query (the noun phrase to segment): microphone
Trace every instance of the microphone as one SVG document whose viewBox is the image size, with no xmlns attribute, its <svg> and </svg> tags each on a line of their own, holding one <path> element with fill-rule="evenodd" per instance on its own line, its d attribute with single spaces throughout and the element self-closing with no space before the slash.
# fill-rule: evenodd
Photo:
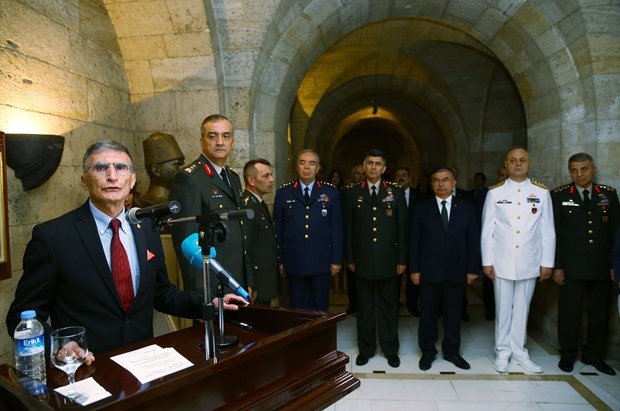
<svg viewBox="0 0 620 411">
<path fill-rule="evenodd" d="M 248 292 L 233 278 L 231 273 L 222 266 L 214 259 L 210 259 L 210 265 L 215 273 L 218 279 L 227 286 L 244 299 L 250 304 L 252 300 Z"/>
<path fill-rule="evenodd" d="M 214 247 L 211 247 L 209 260 L 212 270 L 220 281 L 225 285 L 232 289 L 236 294 L 240 296 L 248 302 L 251 302 L 251 298 L 248 292 L 233 278 L 231 274 L 214 259 L 215 253 Z M 198 243 L 198 233 L 193 233 L 182 242 L 181 248 L 185 257 L 190 263 L 194 267 L 202 269 L 203 263 L 202 250 Z"/>
<path fill-rule="evenodd" d="M 224 211 L 201 215 L 169 219 L 163 223 L 171 225 L 182 223 L 190 223 L 195 222 L 201 224 L 208 224 L 223 221 L 235 221 L 249 219 L 253 219 L 255 215 L 254 209 L 242 209 L 240 210 Z"/>
<path fill-rule="evenodd" d="M 135 207 L 130 209 L 126 214 L 126 220 L 132 224 L 137 224 L 141 222 L 143 218 L 160 218 L 167 215 L 176 214 L 180 211 L 180 204 L 176 201 L 170 201 L 170 202 L 153 205 L 148 207 L 140 208 Z"/>
</svg>

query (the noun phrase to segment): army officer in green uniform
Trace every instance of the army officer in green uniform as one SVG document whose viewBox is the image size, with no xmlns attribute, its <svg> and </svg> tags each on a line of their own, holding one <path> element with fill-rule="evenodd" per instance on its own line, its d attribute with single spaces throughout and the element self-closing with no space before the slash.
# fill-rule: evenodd
<svg viewBox="0 0 620 411">
<path fill-rule="evenodd" d="M 556 255 L 553 279 L 560 287 L 558 307 L 558 336 L 561 357 L 558 366 L 563 372 L 571 372 L 579 349 L 582 306 L 586 300 L 587 334 L 583 339 L 585 343 L 581 349 L 581 359 L 583 363 L 591 365 L 604 374 L 615 375 L 614 369 L 604 362 L 603 355 L 605 347 L 612 280 L 611 267 L 611 251 L 620 216 L 620 207 L 618 197 L 614 188 L 592 182 L 597 170 L 592 157 L 585 153 L 579 153 L 569 157 L 568 168 L 573 182 L 556 188 L 551 192 L 553 204 L 556 233 Z"/>
<path fill-rule="evenodd" d="M 345 258 L 349 269 L 355 272 L 357 291 L 357 336 L 359 352 L 355 362 L 359 366 L 365 365 L 376 352 L 376 325 L 377 323 L 380 346 L 391 367 L 397 367 L 401 364 L 398 355 L 399 346 L 398 329 L 398 284 L 405 269 L 408 257 L 407 250 L 408 211 L 403 189 L 399 185 L 380 179 L 386 168 L 385 154 L 378 150 L 370 150 L 363 163 L 367 179 L 347 187 L 344 193 Z"/>
</svg>

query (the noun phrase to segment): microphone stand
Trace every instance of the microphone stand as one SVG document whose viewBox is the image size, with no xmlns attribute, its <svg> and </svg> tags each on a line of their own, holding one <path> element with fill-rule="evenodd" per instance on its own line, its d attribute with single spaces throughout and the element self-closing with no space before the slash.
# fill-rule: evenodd
<svg viewBox="0 0 620 411">
<path fill-rule="evenodd" d="M 204 347 L 206 360 L 212 359 L 217 364 L 216 347 L 226 347 L 238 344 L 238 337 L 234 335 L 224 335 L 224 289 L 221 281 L 218 282 L 217 289 L 217 294 L 219 310 L 218 315 L 220 334 L 218 341 L 216 343 L 214 328 L 214 323 L 216 314 L 209 281 L 210 275 L 210 260 L 214 255 L 214 247 L 216 240 L 220 242 L 225 241 L 227 234 L 227 228 L 224 222 L 219 221 L 215 221 L 209 216 L 197 216 L 176 219 L 164 218 L 157 218 L 155 222 L 155 226 L 160 229 L 164 226 L 171 226 L 175 224 L 199 222 L 198 237 L 198 243 L 201 249 L 203 274 L 203 293 L 204 299 L 201 312 L 202 317 L 205 321 L 205 328 Z"/>
</svg>

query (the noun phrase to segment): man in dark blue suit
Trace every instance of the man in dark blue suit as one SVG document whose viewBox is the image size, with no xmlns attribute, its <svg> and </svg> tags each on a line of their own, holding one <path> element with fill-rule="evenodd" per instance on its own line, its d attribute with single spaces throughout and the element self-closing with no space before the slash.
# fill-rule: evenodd
<svg viewBox="0 0 620 411">
<path fill-rule="evenodd" d="M 479 227 L 472 202 L 460 199 L 452 195 L 456 182 L 454 171 L 446 166 L 436 170 L 430 178 L 435 197 L 426 200 L 414 208 L 410 228 L 410 244 L 409 269 L 412 282 L 420 285 L 420 317 L 418 341 L 422 354 L 419 364 L 421 370 L 429 370 L 437 353 L 435 345 L 438 339 L 437 317 L 442 304 L 444 324 L 444 338 L 442 342 L 443 358 L 461 369 L 469 369 L 470 365 L 460 356 L 460 334 L 462 301 L 466 284 L 476 280 L 480 264 L 479 257 L 480 244 Z"/>
<path fill-rule="evenodd" d="M 289 305 L 294 308 L 316 309 L 326 311 L 329 306 L 330 277 L 335 275 L 341 270 L 343 255 L 343 236 L 341 204 L 338 189 L 331 184 L 316 180 L 319 164 L 319 157 L 317 153 L 306 148 L 298 154 L 296 166 L 299 178 L 283 185 L 277 190 L 274 205 L 274 219 L 278 244 L 279 267 L 281 275 L 287 275 L 289 288 Z"/>
</svg>

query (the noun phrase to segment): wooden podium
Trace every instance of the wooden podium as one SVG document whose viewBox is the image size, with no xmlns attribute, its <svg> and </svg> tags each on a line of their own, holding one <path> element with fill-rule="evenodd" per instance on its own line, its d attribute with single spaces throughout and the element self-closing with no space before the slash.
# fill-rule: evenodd
<svg viewBox="0 0 620 411">
<path fill-rule="evenodd" d="M 111 409 L 178 410 L 250 409 L 263 410 L 308 410 L 325 408 L 359 387 L 360 381 L 345 370 L 349 357 L 337 349 L 337 324 L 346 317 L 342 314 L 250 306 L 237 312 L 226 312 L 226 318 L 250 324 L 254 330 L 248 331 L 226 321 L 225 332 L 239 337 L 239 344 L 218 352 L 216 361 L 206 360 L 205 355 L 197 346 L 204 342 L 204 326 L 201 324 L 105 353 L 96 353 L 96 361 L 92 366 L 79 368 L 75 380 L 92 377 L 110 393 L 111 397 L 81 408 L 87 410 Z M 162 347 L 174 347 L 179 353 L 192 362 L 194 366 L 143 385 L 130 373 L 109 358 L 112 356 L 129 351 L 155 343 Z M 55 369 L 48 369 L 48 386 L 50 390 L 48 397 L 38 402 L 45 408 L 61 409 L 75 406 L 52 389 L 67 383 L 65 374 Z M 19 389 L 14 368 L 2 364 L 0 371 L 2 385 L 11 384 L 12 389 Z M 216 341 L 220 334 L 216 328 Z"/>
</svg>

